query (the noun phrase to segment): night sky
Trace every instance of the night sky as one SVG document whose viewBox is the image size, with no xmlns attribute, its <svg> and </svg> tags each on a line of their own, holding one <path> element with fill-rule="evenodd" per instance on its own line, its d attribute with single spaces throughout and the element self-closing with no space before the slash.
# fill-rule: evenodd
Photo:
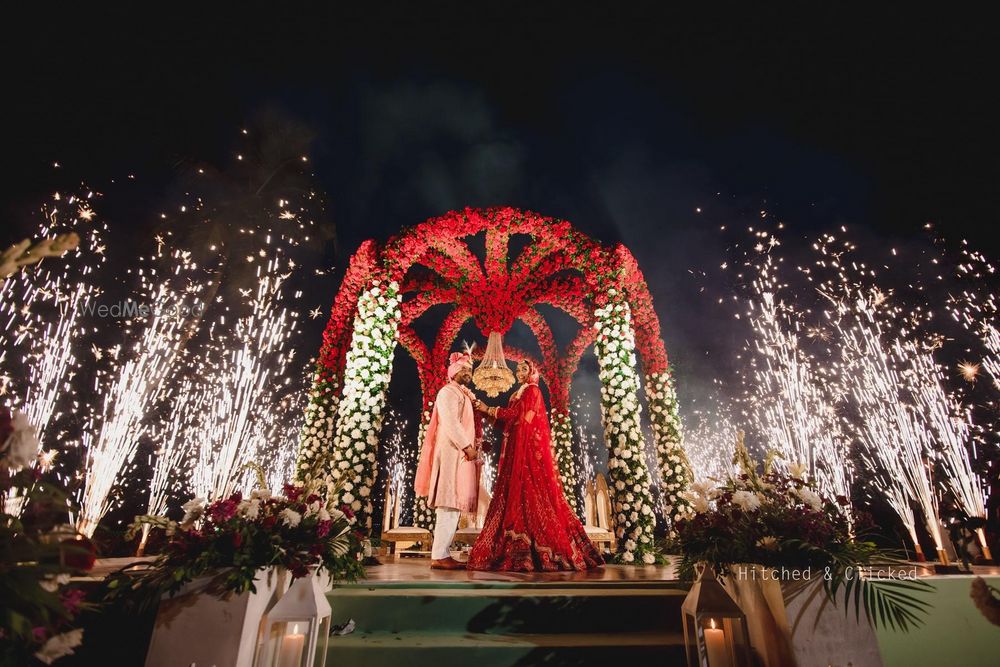
<svg viewBox="0 0 1000 667">
<path fill-rule="evenodd" d="M 145 243 L 189 162 L 231 163 L 239 130 L 261 113 L 272 113 L 314 133 L 309 152 L 318 185 L 327 193 L 330 235 L 322 262 L 339 268 L 365 237 L 386 238 L 402 227 L 463 206 L 511 205 L 563 218 L 604 242 L 622 241 L 632 249 L 647 276 L 680 382 L 724 374 L 735 342 L 730 319 L 699 294 L 698 272 L 718 265 L 726 253 L 718 227 L 753 222 L 763 209 L 803 237 L 846 223 L 875 239 L 909 239 L 931 221 L 938 232 L 992 252 L 998 143 L 993 26 L 981 17 L 854 12 L 829 5 L 805 16 L 755 8 L 740 13 L 699 16 L 676 10 L 589 10 L 533 2 L 531 10 L 475 13 L 461 5 L 436 4 L 433 13 L 382 2 L 376 16 L 286 8 L 286 15 L 245 6 L 219 17 L 175 4 L 119 10 L 45 10 L 8 24 L 3 43 L 6 172 L 0 200 L 5 245 L 34 230 L 33 212 L 52 191 L 85 180 L 96 187 L 136 174 L 128 195 L 106 205 L 119 247 Z M 337 286 L 335 276 L 315 281 L 316 300 L 328 307 Z M 319 323 L 309 333 L 318 347 Z"/>
</svg>

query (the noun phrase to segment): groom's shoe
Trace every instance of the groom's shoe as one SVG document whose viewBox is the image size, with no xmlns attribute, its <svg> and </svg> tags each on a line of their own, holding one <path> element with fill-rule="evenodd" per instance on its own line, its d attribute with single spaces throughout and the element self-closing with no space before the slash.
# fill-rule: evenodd
<svg viewBox="0 0 1000 667">
<path fill-rule="evenodd" d="M 466 567 L 464 563 L 460 562 L 449 556 L 449 557 L 442 559 L 432 560 L 430 565 L 431 569 L 454 570 L 462 570 Z"/>
</svg>

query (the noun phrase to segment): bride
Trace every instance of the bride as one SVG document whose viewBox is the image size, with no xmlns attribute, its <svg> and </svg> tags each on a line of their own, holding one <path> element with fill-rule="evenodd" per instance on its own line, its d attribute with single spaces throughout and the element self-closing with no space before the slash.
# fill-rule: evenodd
<svg viewBox="0 0 1000 667">
<path fill-rule="evenodd" d="M 550 432 L 544 400 L 538 385 L 539 373 L 531 361 L 521 361 L 517 368 L 517 378 L 521 385 L 505 408 L 488 407 L 476 400 L 476 409 L 503 423 L 504 440 L 491 502 L 480 534 L 472 549 L 467 565 L 471 570 L 530 571 L 580 570 L 603 566 L 603 559 L 587 536 L 581 523 L 568 504 L 552 457 Z"/>
</svg>

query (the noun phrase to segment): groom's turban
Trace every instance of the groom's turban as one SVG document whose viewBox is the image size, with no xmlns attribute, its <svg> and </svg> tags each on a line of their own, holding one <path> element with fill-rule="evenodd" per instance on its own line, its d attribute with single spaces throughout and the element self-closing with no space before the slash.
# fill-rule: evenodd
<svg viewBox="0 0 1000 667">
<path fill-rule="evenodd" d="M 449 380 L 453 379 L 461 370 L 466 369 L 471 371 L 473 367 L 471 355 L 464 353 L 455 352 L 450 355 L 447 373 Z"/>
</svg>

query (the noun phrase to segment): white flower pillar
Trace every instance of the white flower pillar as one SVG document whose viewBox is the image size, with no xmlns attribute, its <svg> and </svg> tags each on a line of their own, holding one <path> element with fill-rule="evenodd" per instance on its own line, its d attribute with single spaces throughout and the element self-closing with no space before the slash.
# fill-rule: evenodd
<svg viewBox="0 0 1000 667">
<path fill-rule="evenodd" d="M 682 433 L 677 400 L 670 371 L 665 372 L 648 374 L 645 378 L 645 388 L 650 414 L 657 460 L 661 494 L 660 503 L 663 515 L 671 525 L 683 518 L 690 512 L 690 503 L 681 496 L 693 480 L 691 469 L 682 445 Z"/>
<path fill-rule="evenodd" d="M 655 563 L 654 533 L 655 523 L 650 474 L 645 462 L 643 434 L 640 425 L 639 382 L 637 372 L 630 309 L 614 288 L 607 290 L 611 302 L 595 311 L 595 327 L 597 331 L 595 349 L 600 367 L 602 419 L 606 442 L 609 449 L 609 474 L 613 483 L 615 526 L 618 543 L 617 559 L 624 563 L 642 562 Z"/>
<path fill-rule="evenodd" d="M 303 482 L 322 476 L 326 473 L 327 455 L 336 437 L 336 421 L 339 402 L 336 380 L 328 378 L 318 372 L 314 379 L 305 413 L 304 423 L 298 458 L 296 464 L 296 480 Z"/>
<path fill-rule="evenodd" d="M 376 476 L 376 456 L 397 336 L 397 328 L 400 316 L 400 298 L 398 285 L 395 281 L 385 284 L 376 280 L 360 296 L 352 333 L 351 346 L 346 356 L 343 389 L 337 412 L 336 431 L 328 473 L 331 481 L 336 482 L 346 476 L 348 480 L 340 492 L 340 502 L 350 507 L 356 514 L 357 523 L 364 530 L 372 511 L 371 495 Z"/>
<path fill-rule="evenodd" d="M 571 418 L 569 414 L 565 414 L 553 408 L 551 412 L 551 423 L 552 443 L 556 458 L 559 473 L 565 496 L 574 512 L 578 512 L 577 493 L 576 485 L 577 481 L 576 467 L 573 452 L 573 439 Z"/>
</svg>

